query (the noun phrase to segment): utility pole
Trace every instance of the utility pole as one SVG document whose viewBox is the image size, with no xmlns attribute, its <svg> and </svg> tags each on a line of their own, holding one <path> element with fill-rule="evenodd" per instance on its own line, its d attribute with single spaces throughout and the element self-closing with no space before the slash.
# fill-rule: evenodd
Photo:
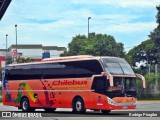
<svg viewBox="0 0 160 120">
<path fill-rule="evenodd" d="M 154 93 L 157 93 L 159 91 L 158 88 L 158 71 L 157 67 L 158 69 L 157 64 L 155 64 L 155 82 L 154 89 Z"/>
<path fill-rule="evenodd" d="M 17 25 L 15 25 L 15 29 L 16 37 L 16 52 L 17 50 Z"/>
<path fill-rule="evenodd" d="M 89 37 L 89 21 L 91 18 L 92 17 L 88 17 L 88 39 Z"/>
<path fill-rule="evenodd" d="M 7 44 L 8 46 L 8 41 L 7 40 L 8 34 L 6 34 L 6 59 L 7 57 L 8 47 Z"/>
</svg>

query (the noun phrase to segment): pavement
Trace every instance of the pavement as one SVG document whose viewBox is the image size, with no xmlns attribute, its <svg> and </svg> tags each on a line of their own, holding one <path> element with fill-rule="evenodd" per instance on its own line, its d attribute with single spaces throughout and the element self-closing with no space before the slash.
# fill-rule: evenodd
<svg viewBox="0 0 160 120">
<path fill-rule="evenodd" d="M 157 101 L 138 101 L 137 104 L 137 109 L 133 110 L 125 110 L 121 111 L 115 110 L 110 113 L 111 114 L 105 115 L 104 115 L 100 112 L 96 112 L 89 110 L 84 114 L 75 114 L 71 112 L 73 110 L 71 109 L 65 109 L 61 108 L 57 109 L 55 113 L 45 113 L 43 109 L 37 109 L 35 113 L 39 114 L 38 115 L 46 116 L 48 117 L 37 118 L 33 118 L 38 120 L 42 119 L 61 120 L 81 120 L 107 120 L 105 119 L 110 120 L 138 120 L 136 119 L 145 120 L 151 119 L 156 120 L 160 120 L 160 117 L 155 117 L 153 116 L 157 114 L 160 116 L 160 100 Z M 11 106 L 6 106 L 1 103 L 0 104 L 0 111 L 11 111 L 15 113 L 16 112 L 20 113 L 21 114 L 25 114 L 19 110 L 15 107 Z M 149 115 L 151 116 L 140 116 L 144 114 Z M 23 119 L 21 118 L 11 118 L 14 119 Z M 27 114 L 33 114 L 31 113 L 24 113 Z M 7 118 L 3 118 L 3 120 L 5 119 Z M 23 120 L 25 119 L 24 117 Z M 6 119 L 8 120 L 8 118 Z M 27 117 L 26 119 L 28 119 Z"/>
</svg>

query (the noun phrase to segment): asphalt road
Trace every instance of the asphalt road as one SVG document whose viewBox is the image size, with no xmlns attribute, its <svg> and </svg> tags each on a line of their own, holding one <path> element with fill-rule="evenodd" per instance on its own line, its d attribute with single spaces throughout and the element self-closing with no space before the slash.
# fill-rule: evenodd
<svg viewBox="0 0 160 120">
<path fill-rule="evenodd" d="M 103 115 L 102 113 L 98 111 L 96 112 L 89 110 L 84 114 L 75 114 L 71 112 L 73 110 L 71 109 L 63 109 L 61 108 L 57 109 L 55 113 L 45 113 L 44 110 L 40 109 L 37 109 L 36 112 L 38 115 L 47 116 L 45 119 L 60 120 L 68 120 L 72 119 L 81 120 L 107 120 L 114 120 L 112 119 L 119 120 L 128 120 L 128 117 L 131 120 L 137 120 L 137 118 L 140 119 L 144 120 L 148 119 L 159 120 L 160 118 L 160 117 L 140 117 L 137 116 L 141 116 L 143 114 L 147 114 L 151 116 L 156 116 L 156 114 L 160 115 L 160 101 L 146 101 L 144 102 L 138 102 L 137 105 L 137 109 L 133 110 L 114 111 L 107 115 Z M 19 110 L 15 107 L 9 106 L 4 106 L 1 102 L 0 105 L 0 111 L 12 111 L 17 112 L 22 114 L 21 110 Z M 40 118 L 33 118 L 39 120 Z M 44 117 L 42 118 L 43 120 L 44 118 Z M 136 116 L 138 117 L 133 117 Z M 21 119 L 23 118 L 18 118 Z M 28 114 L 27 112 L 26 114 Z M 14 119 L 13 117 L 12 119 Z M 15 119 L 17 119 L 16 117 Z M 22 119 L 24 120 L 24 118 Z M 28 119 L 27 117 L 26 119 Z"/>
</svg>

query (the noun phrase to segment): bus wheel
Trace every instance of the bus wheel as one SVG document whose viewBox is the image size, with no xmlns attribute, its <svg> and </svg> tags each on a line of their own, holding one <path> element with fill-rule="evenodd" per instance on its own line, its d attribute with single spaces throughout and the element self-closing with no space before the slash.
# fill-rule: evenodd
<svg viewBox="0 0 160 120">
<path fill-rule="evenodd" d="M 20 105 L 22 109 L 22 111 L 27 112 L 31 111 L 35 111 L 35 109 L 30 107 L 29 100 L 27 98 L 23 98 L 21 101 Z"/>
<path fill-rule="evenodd" d="M 111 110 L 102 110 L 100 111 L 104 114 L 109 114 Z"/>
<path fill-rule="evenodd" d="M 85 113 L 86 110 L 84 104 L 83 99 L 79 98 L 78 98 L 74 101 L 73 106 L 73 112 L 80 113 Z"/>
<path fill-rule="evenodd" d="M 55 112 L 56 108 L 44 108 L 45 112 L 50 113 Z"/>
</svg>

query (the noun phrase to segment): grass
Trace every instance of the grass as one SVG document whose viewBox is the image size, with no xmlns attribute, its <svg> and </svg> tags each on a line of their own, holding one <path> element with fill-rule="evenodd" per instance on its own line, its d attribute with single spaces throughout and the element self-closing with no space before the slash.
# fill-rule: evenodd
<svg viewBox="0 0 160 120">
<path fill-rule="evenodd" d="M 140 100 L 160 100 L 160 94 L 154 94 L 152 95 L 146 96 L 139 98 L 136 99 Z"/>
</svg>

